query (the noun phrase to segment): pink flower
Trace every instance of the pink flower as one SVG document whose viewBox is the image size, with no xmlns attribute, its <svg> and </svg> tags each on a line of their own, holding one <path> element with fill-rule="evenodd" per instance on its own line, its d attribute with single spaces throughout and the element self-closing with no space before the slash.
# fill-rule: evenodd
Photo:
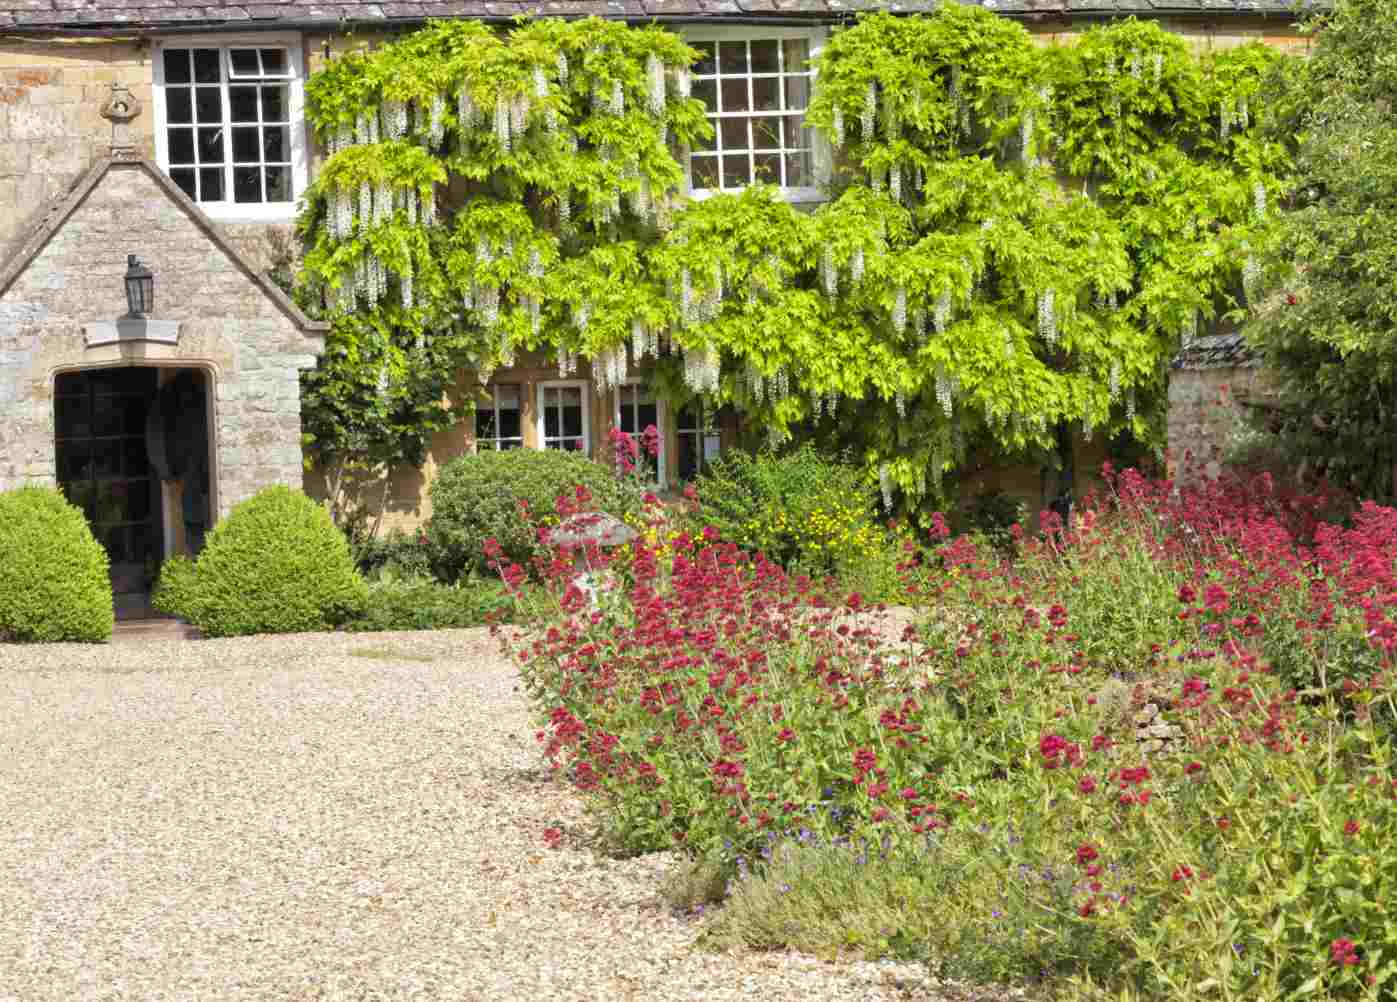
<svg viewBox="0 0 1397 1002">
<path fill-rule="evenodd" d="M 1344 834 L 1351 837 L 1357 835 L 1360 830 L 1360 825 L 1358 821 L 1351 819 L 1345 823 L 1343 828 Z"/>
<path fill-rule="evenodd" d="M 1336 938 L 1331 943 L 1331 963 L 1340 966 L 1356 966 L 1361 962 L 1357 954 L 1356 943 L 1346 938 Z"/>
</svg>

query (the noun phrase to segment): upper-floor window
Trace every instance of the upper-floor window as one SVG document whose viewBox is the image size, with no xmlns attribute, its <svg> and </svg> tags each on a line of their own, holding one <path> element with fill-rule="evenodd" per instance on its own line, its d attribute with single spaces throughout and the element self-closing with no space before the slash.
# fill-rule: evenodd
<svg viewBox="0 0 1397 1002">
<path fill-rule="evenodd" d="M 208 45 L 172 40 L 161 43 L 156 62 L 157 159 L 173 180 L 187 195 L 217 219 L 290 219 L 306 184 L 303 134 L 301 53 L 298 44 L 258 40 L 240 44 Z"/>
<path fill-rule="evenodd" d="M 715 135 L 691 150 L 690 182 L 696 196 L 739 189 L 758 181 L 781 186 L 793 201 L 819 199 L 818 180 L 826 153 L 816 133 L 804 123 L 815 78 L 811 61 L 824 37 L 819 29 L 754 28 L 704 32 L 685 37 L 702 55 L 693 69 L 692 94 L 704 102 Z"/>
</svg>

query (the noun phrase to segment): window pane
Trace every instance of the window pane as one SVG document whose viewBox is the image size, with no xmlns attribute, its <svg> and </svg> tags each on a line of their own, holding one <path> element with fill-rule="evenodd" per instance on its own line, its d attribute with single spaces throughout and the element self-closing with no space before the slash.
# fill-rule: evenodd
<svg viewBox="0 0 1397 1002">
<path fill-rule="evenodd" d="M 761 182 L 780 186 L 783 182 L 781 174 L 781 154 L 777 153 L 754 154 L 754 161 L 755 179 Z"/>
<path fill-rule="evenodd" d="M 786 73 L 799 72 L 804 72 L 808 71 L 809 44 L 807 39 L 787 39 L 782 42 L 783 50 L 783 68 Z"/>
<path fill-rule="evenodd" d="M 716 80 L 698 80 L 693 82 L 690 95 L 704 102 L 707 111 L 713 112 L 717 110 L 716 87 Z"/>
<path fill-rule="evenodd" d="M 750 165 L 746 154 L 723 156 L 723 168 L 722 187 L 727 188 L 743 187 L 750 183 Z"/>
<path fill-rule="evenodd" d="M 148 473 L 148 461 L 144 436 L 127 438 L 123 444 L 123 467 L 126 477 L 146 477 Z"/>
<path fill-rule="evenodd" d="M 258 122 L 258 88 L 254 86 L 235 86 L 229 88 L 229 98 L 231 117 L 231 121 L 235 123 Z"/>
<path fill-rule="evenodd" d="M 558 392 L 556 388 L 545 388 L 544 415 L 544 431 L 545 437 L 550 439 L 560 437 L 560 422 Z"/>
<path fill-rule="evenodd" d="M 192 94 L 189 88 L 171 88 L 166 91 L 166 108 L 167 122 L 171 124 L 183 124 L 192 123 L 193 119 Z"/>
<path fill-rule="evenodd" d="M 260 88 L 262 108 L 262 122 L 289 122 L 289 110 L 288 89 L 286 85 L 265 85 Z"/>
<path fill-rule="evenodd" d="M 699 437 L 696 433 L 679 434 L 677 442 L 677 475 L 682 480 L 688 480 L 694 478 L 698 471 L 698 453 Z"/>
<path fill-rule="evenodd" d="M 719 171 L 718 166 L 718 160 L 716 156 L 696 156 L 691 157 L 691 186 L 700 189 L 717 188 Z"/>
<path fill-rule="evenodd" d="M 518 408 L 506 409 L 502 407 L 499 413 L 499 437 L 504 438 L 520 438 L 522 434 L 521 412 Z"/>
<path fill-rule="evenodd" d="M 749 149 L 747 123 L 747 118 L 726 118 L 721 121 L 722 150 L 744 150 Z"/>
<path fill-rule="evenodd" d="M 695 42 L 693 47 L 701 53 L 700 58 L 693 68 L 693 73 L 697 75 L 712 74 L 716 72 L 715 49 L 715 42 Z"/>
<path fill-rule="evenodd" d="M 220 83 L 222 78 L 219 63 L 220 54 L 218 49 L 195 49 L 193 53 L 194 75 L 196 83 Z"/>
<path fill-rule="evenodd" d="M 198 150 L 200 163 L 223 163 L 225 158 L 223 142 L 223 128 L 200 128 L 198 132 L 199 149 Z"/>
<path fill-rule="evenodd" d="M 164 81 L 168 84 L 182 84 L 191 82 L 190 49 L 166 49 L 163 56 L 164 70 Z"/>
<path fill-rule="evenodd" d="M 256 76 L 260 75 L 257 50 L 253 49 L 229 49 L 230 75 L 238 77 Z"/>
<path fill-rule="evenodd" d="M 637 432 L 643 433 L 646 428 L 653 425 L 658 429 L 658 405 L 653 402 L 642 402 L 638 408 Z"/>
<path fill-rule="evenodd" d="M 169 159 L 171 164 L 192 164 L 195 160 L 193 130 L 188 128 L 175 128 L 168 131 L 169 150 Z"/>
<path fill-rule="evenodd" d="M 784 141 L 786 149 L 806 149 L 812 147 L 810 131 L 804 124 L 803 116 L 787 116 L 783 119 L 784 127 Z"/>
<path fill-rule="evenodd" d="M 60 481 L 71 481 L 90 477 L 90 452 L 91 446 L 89 442 L 63 443 L 57 447 L 57 476 Z"/>
<path fill-rule="evenodd" d="M 225 200 L 224 189 L 224 170 L 221 166 L 213 168 L 201 168 L 199 172 L 200 193 L 199 200 L 205 202 Z"/>
<path fill-rule="evenodd" d="M 809 79 L 805 77 L 789 77 L 784 79 L 785 89 L 785 107 L 789 110 L 803 110 L 807 107 L 809 92 Z"/>
<path fill-rule="evenodd" d="M 260 50 L 263 76 L 287 76 L 291 74 L 288 63 L 286 50 L 277 48 Z"/>
<path fill-rule="evenodd" d="M 681 430 L 697 430 L 699 426 L 699 412 L 697 407 L 691 403 L 681 408 L 676 415 L 676 429 Z"/>
<path fill-rule="evenodd" d="M 779 149 L 781 145 L 782 121 L 778 116 L 752 119 L 752 140 L 754 149 Z"/>
<path fill-rule="evenodd" d="M 752 84 L 754 110 L 763 111 L 773 111 L 780 110 L 780 78 L 775 77 L 753 79 Z"/>
<path fill-rule="evenodd" d="M 259 161 L 258 149 L 259 131 L 257 127 L 244 127 L 232 128 L 233 140 L 233 158 L 235 163 L 255 163 Z"/>
<path fill-rule="evenodd" d="M 265 161 L 271 163 L 290 161 L 289 127 L 285 126 L 267 127 L 263 129 L 263 152 Z"/>
<path fill-rule="evenodd" d="M 734 79 L 722 79 L 721 84 L 721 111 L 726 112 L 748 111 L 750 107 L 748 91 L 748 81 L 746 77 Z"/>
<path fill-rule="evenodd" d="M 176 168 L 170 170 L 170 178 L 189 198 L 197 200 L 197 195 L 195 185 L 195 172 L 193 168 Z"/>
<path fill-rule="evenodd" d="M 745 74 L 748 70 L 746 50 L 746 43 L 742 41 L 736 42 L 722 42 L 719 46 L 719 65 L 721 74 Z"/>
<path fill-rule="evenodd" d="M 774 73 L 779 71 L 778 58 L 778 43 L 774 40 L 752 40 L 750 46 L 751 73 Z"/>
<path fill-rule="evenodd" d="M 475 435 L 477 439 L 482 440 L 494 438 L 497 434 L 497 428 L 493 408 L 487 404 L 481 404 L 476 410 Z"/>
<path fill-rule="evenodd" d="M 254 167 L 234 167 L 234 201 L 240 203 L 256 203 L 262 201 L 260 168 Z"/>
<path fill-rule="evenodd" d="M 266 184 L 266 201 L 271 202 L 288 202 L 293 200 L 292 184 L 289 166 L 271 166 L 265 168 Z"/>
<path fill-rule="evenodd" d="M 813 187 L 815 182 L 812 159 L 812 154 L 808 151 L 786 155 L 786 177 L 785 184 L 790 187 Z"/>
<path fill-rule="evenodd" d="M 204 124 L 222 124 L 223 118 L 221 90 L 216 87 L 201 87 L 195 89 L 195 101 L 197 121 Z"/>
</svg>

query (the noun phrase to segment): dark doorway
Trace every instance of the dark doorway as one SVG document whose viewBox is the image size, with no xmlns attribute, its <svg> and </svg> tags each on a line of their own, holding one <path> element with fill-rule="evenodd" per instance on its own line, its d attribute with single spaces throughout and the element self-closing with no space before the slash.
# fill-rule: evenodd
<svg viewBox="0 0 1397 1002">
<path fill-rule="evenodd" d="M 55 431 L 57 483 L 70 501 L 84 511 L 95 536 L 108 552 L 112 587 L 119 619 L 153 616 L 148 597 L 164 557 L 172 553 L 198 553 L 210 520 L 205 375 L 200 370 L 147 367 L 118 367 L 59 374 L 55 381 Z"/>
<path fill-rule="evenodd" d="M 60 374 L 55 383 L 55 420 L 58 484 L 71 502 L 83 510 L 98 541 L 106 548 L 111 562 L 112 588 L 117 595 L 147 592 L 163 552 L 159 480 L 153 475 L 147 452 L 146 433 L 148 411 L 156 393 L 158 369 L 125 367 Z"/>
</svg>

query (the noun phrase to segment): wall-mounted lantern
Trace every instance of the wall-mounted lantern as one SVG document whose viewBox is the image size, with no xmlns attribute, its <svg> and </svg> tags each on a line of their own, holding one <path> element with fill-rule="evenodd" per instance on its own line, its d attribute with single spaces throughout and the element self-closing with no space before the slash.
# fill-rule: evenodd
<svg viewBox="0 0 1397 1002">
<path fill-rule="evenodd" d="M 128 318 L 148 318 L 153 311 L 154 303 L 154 277 L 152 272 L 141 264 L 136 255 L 128 255 L 128 265 L 124 280 L 128 307 Z"/>
</svg>

